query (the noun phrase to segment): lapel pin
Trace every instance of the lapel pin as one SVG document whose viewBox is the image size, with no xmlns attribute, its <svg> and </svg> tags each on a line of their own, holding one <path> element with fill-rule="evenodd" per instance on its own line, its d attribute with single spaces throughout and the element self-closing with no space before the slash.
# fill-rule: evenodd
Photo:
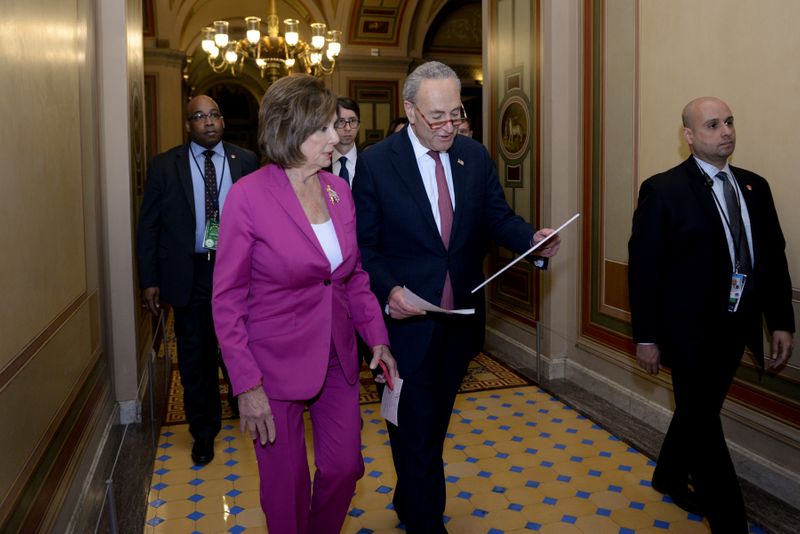
<svg viewBox="0 0 800 534">
<path fill-rule="evenodd" d="M 236 159 L 237 156 L 235 154 L 231 154 L 231 159 Z"/>
<path fill-rule="evenodd" d="M 334 189 L 328 184 L 326 187 L 326 191 L 332 204 L 337 204 L 341 201 L 338 195 Z"/>
<path fill-rule="evenodd" d="M 463 166 L 464 164 L 463 160 L 459 158 L 458 160 L 457 158 L 457 162 L 458 164 Z"/>
<path fill-rule="evenodd" d="M 752 185 L 750 184 L 746 184 L 746 186 L 745 186 L 748 191 L 752 191 Z"/>
</svg>

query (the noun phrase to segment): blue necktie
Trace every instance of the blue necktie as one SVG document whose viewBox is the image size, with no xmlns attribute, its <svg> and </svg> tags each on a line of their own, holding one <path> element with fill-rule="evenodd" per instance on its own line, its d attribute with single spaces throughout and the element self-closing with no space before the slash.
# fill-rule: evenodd
<svg viewBox="0 0 800 534">
<path fill-rule="evenodd" d="M 346 165 L 347 159 L 345 156 L 341 156 L 339 160 L 340 164 L 339 176 L 348 182 L 348 186 L 350 183 L 350 179 L 349 172 Z"/>
</svg>

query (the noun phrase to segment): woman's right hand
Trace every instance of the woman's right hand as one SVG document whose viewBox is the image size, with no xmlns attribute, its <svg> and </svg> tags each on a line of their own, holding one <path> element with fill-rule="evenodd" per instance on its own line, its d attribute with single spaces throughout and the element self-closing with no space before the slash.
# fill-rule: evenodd
<svg viewBox="0 0 800 534">
<path fill-rule="evenodd" d="M 275 425 L 269 401 L 263 389 L 263 386 L 260 385 L 254 389 L 249 390 L 243 393 L 238 396 L 238 403 L 240 415 L 240 427 L 243 434 L 249 434 L 250 438 L 254 440 L 259 438 L 261 445 L 266 445 L 268 440 L 272 444 L 275 440 Z"/>
</svg>

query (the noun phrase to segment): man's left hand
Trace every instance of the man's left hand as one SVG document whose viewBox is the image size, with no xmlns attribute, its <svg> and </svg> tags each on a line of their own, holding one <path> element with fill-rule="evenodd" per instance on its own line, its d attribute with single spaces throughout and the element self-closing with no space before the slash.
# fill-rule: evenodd
<svg viewBox="0 0 800 534">
<path fill-rule="evenodd" d="M 772 333 L 771 346 L 771 352 L 765 358 L 771 362 L 768 366 L 768 370 L 778 370 L 784 366 L 792 355 L 793 347 L 793 334 L 790 332 L 777 330 Z"/>
<path fill-rule="evenodd" d="M 543 247 L 536 250 L 535 255 L 542 257 L 552 257 L 556 255 L 560 247 L 561 241 L 560 236 L 556 235 L 547 241 Z M 544 228 L 539 230 L 534 234 L 533 241 L 534 245 L 542 240 L 546 237 L 554 232 L 554 229 L 550 228 Z"/>
</svg>

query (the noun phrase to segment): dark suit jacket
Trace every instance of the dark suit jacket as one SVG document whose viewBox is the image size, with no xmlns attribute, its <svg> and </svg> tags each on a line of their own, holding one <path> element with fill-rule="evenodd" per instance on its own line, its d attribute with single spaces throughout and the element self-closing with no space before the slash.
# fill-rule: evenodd
<svg viewBox="0 0 800 534">
<path fill-rule="evenodd" d="M 747 206 L 751 224 L 754 260 L 753 273 L 747 283 L 752 283 L 752 293 L 742 302 L 747 323 L 743 332 L 725 331 L 732 267 L 723 224 L 710 189 L 696 162 L 690 157 L 680 165 L 646 180 L 641 187 L 629 245 L 629 288 L 634 341 L 659 343 L 665 365 L 676 357 L 692 357 L 710 348 L 723 336 L 741 335 L 763 366 L 762 313 L 770 330 L 794 331 L 794 320 L 791 302 L 791 284 L 784 250 L 785 244 L 769 186 L 765 179 L 747 170 L 731 166 Z"/>
<path fill-rule="evenodd" d="M 148 176 L 140 213 L 137 240 L 140 288 L 159 287 L 161 299 L 175 306 L 182 306 L 188 303 L 192 286 L 193 260 L 195 241 L 195 209 L 190 165 L 192 161 L 187 142 L 155 156 L 148 167 Z M 234 182 L 244 175 L 254 172 L 259 167 L 255 153 L 232 144 L 223 142 L 231 177 Z"/>
<path fill-rule="evenodd" d="M 445 248 L 437 229 L 407 131 L 403 131 L 384 140 L 359 154 L 353 192 L 357 211 L 357 230 L 364 269 L 370 274 L 371 286 L 382 306 L 386 303 L 391 288 L 404 285 L 421 297 L 435 304 L 440 302 L 446 273 L 449 269 L 456 308 L 476 308 L 476 315 L 459 318 L 464 332 L 458 341 L 465 357 L 472 357 L 482 348 L 484 337 L 484 290 L 473 294 L 469 292 L 484 280 L 483 261 L 490 239 L 514 251 L 523 252 L 529 248 L 534 229 L 510 209 L 500 185 L 494 164 L 482 144 L 458 134 L 449 153 L 455 193 L 455 209 L 449 249 Z M 430 317 L 423 316 L 401 320 L 386 319 L 393 352 L 403 373 L 410 373 L 422 362 L 436 322 Z"/>
</svg>

